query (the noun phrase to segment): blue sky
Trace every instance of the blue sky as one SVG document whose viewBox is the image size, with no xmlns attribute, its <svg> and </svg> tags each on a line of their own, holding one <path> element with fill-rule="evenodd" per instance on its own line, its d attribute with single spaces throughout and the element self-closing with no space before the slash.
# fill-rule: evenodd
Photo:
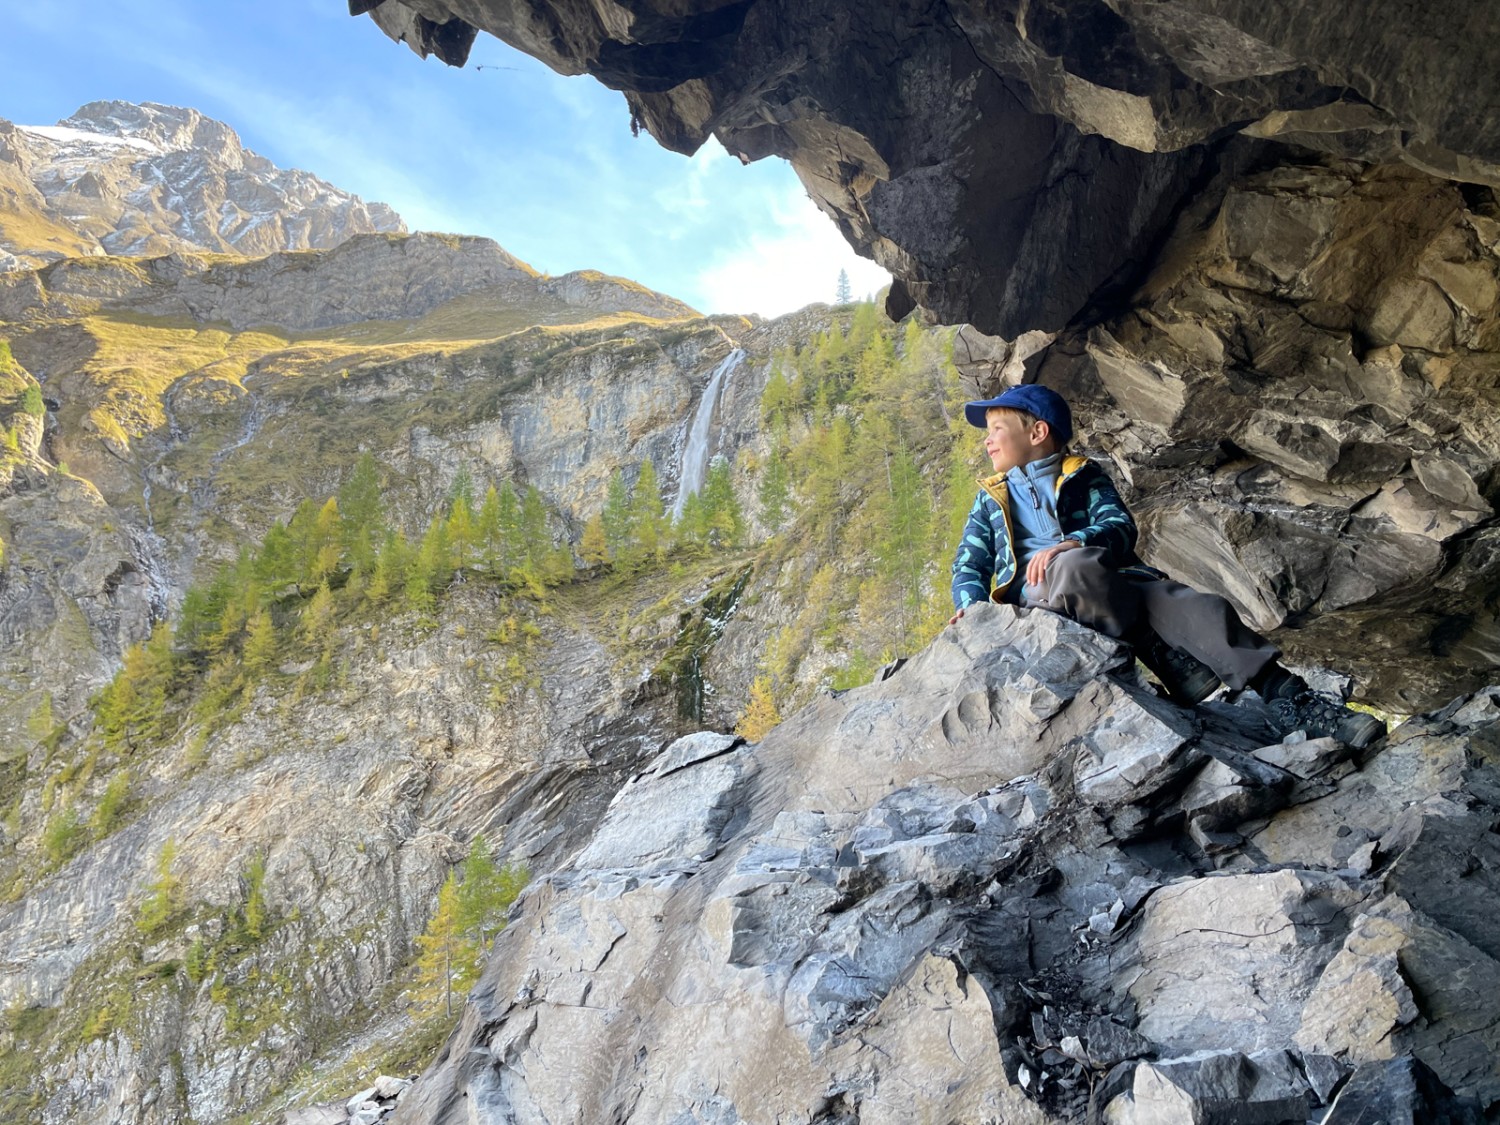
<svg viewBox="0 0 1500 1125">
<path fill-rule="evenodd" d="M 298 167 L 400 212 L 410 228 L 484 235 L 547 273 L 593 268 L 627 276 L 709 312 L 755 312 L 770 316 L 833 297 L 839 269 L 848 269 L 856 296 L 872 292 L 889 279 L 875 264 L 857 258 L 809 200 L 789 166 L 774 157 L 743 167 L 713 140 L 691 159 L 664 150 L 647 136 L 631 137 L 625 98 L 586 77 L 565 78 L 487 35 L 480 35 L 465 69 L 451 68 L 388 40 L 367 17 L 350 18 L 345 0 L 47 0 L 34 4 L 7 0 L 4 18 L 6 66 L 0 77 L 0 116 L 22 124 L 53 124 L 88 101 L 118 99 L 192 106 L 235 127 L 246 145 L 284 167 Z"/>
</svg>

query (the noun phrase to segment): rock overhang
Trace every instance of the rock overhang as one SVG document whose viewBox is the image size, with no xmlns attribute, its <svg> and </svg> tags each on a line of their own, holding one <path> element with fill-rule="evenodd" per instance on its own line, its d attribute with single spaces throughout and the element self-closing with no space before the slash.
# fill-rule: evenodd
<svg viewBox="0 0 1500 1125">
<path fill-rule="evenodd" d="M 1500 185 L 1500 100 L 1488 78 L 1500 68 L 1500 43 L 1487 5 L 1453 1 L 1437 12 L 1398 0 L 1349 5 L 1265 5 L 1233 0 L 986 4 L 968 1 L 863 5 L 757 0 L 607 4 L 583 0 L 359 0 L 350 11 L 369 12 L 392 37 L 460 66 L 476 31 L 489 32 L 566 74 L 590 73 L 627 95 L 633 118 L 667 148 L 690 153 L 712 135 L 745 160 L 782 155 L 855 248 L 880 262 L 896 277 L 888 305 L 896 316 L 918 305 L 945 323 L 967 322 L 1010 339 L 1033 328 L 1053 331 L 1116 301 L 1139 281 L 1161 238 L 1187 199 L 1223 192 L 1242 167 L 1275 164 L 1300 148 L 1371 162 L 1402 162 L 1457 181 Z"/>
</svg>

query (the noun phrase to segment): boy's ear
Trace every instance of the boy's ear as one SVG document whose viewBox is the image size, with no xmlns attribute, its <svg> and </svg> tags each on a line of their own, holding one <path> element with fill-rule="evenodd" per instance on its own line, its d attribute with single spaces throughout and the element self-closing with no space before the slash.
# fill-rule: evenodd
<svg viewBox="0 0 1500 1125">
<path fill-rule="evenodd" d="M 1052 435 L 1050 423 L 1040 419 L 1035 419 L 1030 430 L 1033 444 L 1041 445 L 1050 439 Z"/>
</svg>

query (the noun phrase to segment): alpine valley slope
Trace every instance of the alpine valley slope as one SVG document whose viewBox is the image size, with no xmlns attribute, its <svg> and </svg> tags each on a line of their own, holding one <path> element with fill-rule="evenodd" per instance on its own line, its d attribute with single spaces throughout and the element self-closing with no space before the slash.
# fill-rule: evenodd
<svg viewBox="0 0 1500 1125">
<path fill-rule="evenodd" d="M 961 393 L 946 331 L 880 324 L 873 306 L 813 309 L 769 323 L 701 316 L 670 298 L 597 273 L 544 278 L 488 241 L 446 235 L 365 233 L 324 251 L 281 248 L 259 259 L 179 249 L 158 257 L 76 256 L 0 275 L 0 757 L 2 761 L 0 1118 L 145 1123 L 279 1118 L 282 1107 L 359 1088 L 369 1068 L 418 1069 L 452 1025 L 416 988 L 442 887 L 481 834 L 502 860 L 544 875 L 575 852 L 631 769 L 681 732 L 733 725 L 758 689 L 763 713 L 862 677 L 941 622 L 944 512 L 967 504 L 972 466 L 950 475 L 950 416 Z M 663 520 L 691 449 L 704 487 L 674 531 Z M 914 568 L 876 555 L 898 502 Z M 720 399 L 702 439 L 688 440 L 700 399 L 717 370 Z M 486 539 L 484 501 L 492 489 L 517 505 Z M 622 489 L 630 512 L 622 533 L 609 505 Z M 850 464 L 884 462 L 893 473 L 853 474 Z"/>
</svg>

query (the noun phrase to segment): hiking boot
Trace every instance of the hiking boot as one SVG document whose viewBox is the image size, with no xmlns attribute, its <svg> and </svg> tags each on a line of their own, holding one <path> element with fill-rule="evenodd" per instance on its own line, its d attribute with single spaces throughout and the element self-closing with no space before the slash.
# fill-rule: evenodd
<svg viewBox="0 0 1500 1125">
<path fill-rule="evenodd" d="M 1172 700 L 1180 706 L 1191 707 L 1203 701 L 1219 687 L 1221 682 L 1212 670 L 1185 651 L 1170 646 L 1152 630 L 1148 630 L 1134 645 L 1136 655 L 1159 680 Z"/>
<path fill-rule="evenodd" d="M 1372 715 L 1354 710 L 1337 702 L 1333 698 L 1308 689 L 1292 695 L 1276 697 L 1267 702 L 1284 734 L 1301 729 L 1310 737 L 1330 737 L 1357 750 L 1363 750 L 1387 733 L 1386 724 Z"/>
</svg>

